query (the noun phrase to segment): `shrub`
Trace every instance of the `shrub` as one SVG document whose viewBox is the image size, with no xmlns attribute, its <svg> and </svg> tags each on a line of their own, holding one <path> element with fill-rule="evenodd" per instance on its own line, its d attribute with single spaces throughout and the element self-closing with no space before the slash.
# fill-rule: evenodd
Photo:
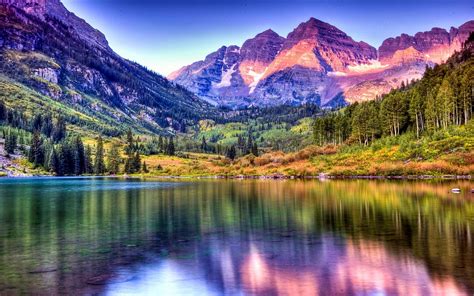
<svg viewBox="0 0 474 296">
<path fill-rule="evenodd" d="M 258 166 L 264 166 L 272 162 L 268 154 L 266 154 L 256 158 L 254 160 L 254 164 Z"/>
</svg>

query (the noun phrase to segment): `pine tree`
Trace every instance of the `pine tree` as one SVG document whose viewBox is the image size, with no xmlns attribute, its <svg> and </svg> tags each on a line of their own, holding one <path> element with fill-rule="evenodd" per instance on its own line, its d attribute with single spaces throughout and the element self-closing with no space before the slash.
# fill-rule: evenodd
<svg viewBox="0 0 474 296">
<path fill-rule="evenodd" d="M 76 164 L 78 163 L 78 159 L 74 145 L 73 141 L 62 141 L 59 145 L 59 155 L 61 170 L 64 175 L 75 175 L 77 169 Z"/>
<path fill-rule="evenodd" d="M 7 109 L 4 102 L 2 101 L 4 100 L 0 100 L 0 123 L 2 123 L 6 121 L 7 121 Z"/>
<path fill-rule="evenodd" d="M 84 166 L 84 173 L 87 174 L 92 174 L 94 173 L 94 169 L 92 159 L 92 149 L 88 144 L 85 149 Z"/>
<path fill-rule="evenodd" d="M 36 131 L 33 135 L 30 147 L 29 156 L 29 161 L 34 164 L 35 168 L 43 164 L 44 162 L 44 155 L 43 144 L 39 131 Z"/>
<path fill-rule="evenodd" d="M 133 134 L 130 128 L 127 132 L 126 138 L 126 142 L 125 153 L 128 155 L 132 155 L 135 150 L 133 135 Z"/>
<path fill-rule="evenodd" d="M 74 141 L 73 146 L 74 150 L 74 174 L 77 175 L 81 175 L 85 173 L 85 165 L 86 165 L 84 144 L 79 136 L 77 136 Z"/>
<path fill-rule="evenodd" d="M 166 154 L 170 156 L 174 156 L 175 154 L 175 148 L 173 138 L 170 138 L 168 144 L 167 148 L 167 152 Z"/>
<path fill-rule="evenodd" d="M 158 141 L 158 145 L 159 153 L 163 153 L 164 151 L 164 147 L 163 138 L 160 134 Z"/>
<path fill-rule="evenodd" d="M 235 145 L 233 145 L 227 150 L 226 157 L 233 161 L 236 157 L 236 149 Z"/>
<path fill-rule="evenodd" d="M 127 156 L 125 163 L 124 172 L 128 174 L 131 174 L 135 172 L 134 169 L 133 162 L 133 158 L 131 156 Z"/>
<path fill-rule="evenodd" d="M 138 169 L 137 171 L 137 166 L 135 162 L 135 152 L 137 149 L 137 145 L 133 138 L 133 134 L 130 128 L 127 133 L 126 142 L 125 152 L 127 156 L 125 163 L 125 172 L 129 174 L 135 173 L 139 170 L 140 166 L 140 162 L 138 165 Z"/>
<path fill-rule="evenodd" d="M 62 176 L 69 174 L 69 169 L 67 163 L 68 157 L 68 153 L 67 148 L 65 145 L 61 145 L 59 146 L 58 155 L 58 169 L 57 175 Z"/>
<path fill-rule="evenodd" d="M 254 142 L 252 147 L 251 151 L 254 156 L 259 156 L 258 147 L 256 142 Z"/>
<path fill-rule="evenodd" d="M 142 170 L 143 173 L 148 173 L 149 171 L 147 165 L 145 161 L 143 161 Z"/>
<path fill-rule="evenodd" d="M 143 150 L 143 146 L 140 143 L 140 139 L 138 136 L 136 140 L 135 139 L 134 151 L 141 151 Z"/>
<path fill-rule="evenodd" d="M 201 151 L 205 153 L 206 151 L 207 153 L 208 148 L 206 140 L 206 139 L 203 135 L 201 145 Z"/>
<path fill-rule="evenodd" d="M 134 156 L 133 161 L 133 172 L 139 172 L 141 168 L 141 159 L 139 151 L 137 151 Z"/>
<path fill-rule="evenodd" d="M 239 134 L 238 136 L 237 147 L 243 154 L 244 152 L 244 148 L 245 150 L 246 144 L 244 138 Z"/>
<path fill-rule="evenodd" d="M 44 156 L 45 154 L 43 165 L 44 170 L 49 172 L 51 171 L 50 164 L 50 159 L 52 151 L 52 150 L 54 147 L 54 145 L 51 145 L 49 142 L 45 141 L 44 148 Z"/>
<path fill-rule="evenodd" d="M 109 173 L 114 175 L 119 173 L 120 168 L 121 158 L 120 153 L 116 145 L 112 145 L 112 146 L 108 153 L 107 158 L 107 169 Z"/>
<path fill-rule="evenodd" d="M 52 136 L 54 142 L 57 143 L 61 141 L 66 138 L 66 125 L 65 121 L 63 117 L 58 117 L 56 121 L 56 124 L 53 129 Z"/>
<path fill-rule="evenodd" d="M 244 154 L 248 154 L 252 152 L 253 146 L 253 139 L 251 133 L 252 132 L 249 132 L 247 141 L 245 150 Z"/>
<path fill-rule="evenodd" d="M 67 162 L 68 156 L 67 148 L 62 144 L 61 143 L 58 147 L 58 153 L 57 151 L 58 159 L 58 160 L 56 168 L 56 175 L 61 176 L 68 174 Z"/>
<path fill-rule="evenodd" d="M 103 141 L 101 136 L 99 136 L 97 143 L 96 149 L 96 153 L 94 163 L 94 173 L 98 175 L 102 175 L 106 172 L 106 168 L 104 160 L 104 152 Z"/>
<path fill-rule="evenodd" d="M 33 119 L 32 122 L 32 129 L 34 132 L 39 131 L 41 131 L 43 119 L 41 114 L 36 114 Z"/>
<path fill-rule="evenodd" d="M 57 176 L 61 176 L 62 175 L 62 171 L 61 173 L 59 163 L 59 158 L 57 153 L 55 147 L 53 146 L 50 152 L 50 154 L 48 158 L 48 167 L 50 172 L 54 172 Z"/>
<path fill-rule="evenodd" d="M 17 146 L 17 137 L 16 133 L 9 129 L 4 138 L 5 138 L 5 142 L 4 147 L 7 154 L 14 154 Z"/>
<path fill-rule="evenodd" d="M 162 153 L 166 155 L 167 155 L 168 151 L 168 145 L 169 143 L 168 138 L 165 137 L 163 140 L 163 144 Z"/>
<path fill-rule="evenodd" d="M 47 137 L 48 138 L 50 138 L 52 134 L 53 130 L 53 124 L 51 114 L 48 113 L 48 114 L 43 117 L 43 120 L 41 128 L 41 133 Z"/>
</svg>

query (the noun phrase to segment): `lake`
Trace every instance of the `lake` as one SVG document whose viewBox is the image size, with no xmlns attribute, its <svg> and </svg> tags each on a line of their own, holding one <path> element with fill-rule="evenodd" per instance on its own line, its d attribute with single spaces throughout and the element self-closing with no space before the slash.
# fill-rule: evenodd
<svg viewBox="0 0 474 296">
<path fill-rule="evenodd" d="M 41 295 L 70 294 L 131 295 L 460 295 L 472 295 L 474 291 L 474 194 L 469 193 L 474 186 L 470 181 L 404 181 L 332 180 L 328 181 L 256 180 L 147 181 L 105 178 L 33 178 L 31 179 L 0 179 L 0 295 L 32 294 Z M 450 193 L 454 186 L 463 189 L 460 194 Z"/>
</svg>

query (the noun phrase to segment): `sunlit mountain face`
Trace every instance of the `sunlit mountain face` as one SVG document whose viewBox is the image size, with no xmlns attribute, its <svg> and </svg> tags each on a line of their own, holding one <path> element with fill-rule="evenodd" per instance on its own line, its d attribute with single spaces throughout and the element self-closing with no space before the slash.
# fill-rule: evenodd
<svg viewBox="0 0 474 296">
<path fill-rule="evenodd" d="M 207 56 L 205 60 L 194 63 L 170 74 L 168 78 L 178 83 L 200 96 L 217 104 L 237 106 L 253 105 L 255 106 L 268 105 L 313 103 L 330 107 L 340 104 L 370 100 L 387 93 L 392 89 L 422 77 L 426 68 L 446 61 L 452 54 L 461 49 L 463 44 L 474 29 L 474 21 L 469 21 L 457 28 L 453 27 L 449 30 L 434 28 L 428 31 L 417 33 L 413 36 L 403 34 L 397 37 L 386 39 L 378 49 L 364 42 L 357 42 L 341 30 L 325 22 L 313 18 L 301 24 L 285 38 L 269 29 L 246 41 L 241 47 L 236 46 L 224 47 Z"/>
</svg>

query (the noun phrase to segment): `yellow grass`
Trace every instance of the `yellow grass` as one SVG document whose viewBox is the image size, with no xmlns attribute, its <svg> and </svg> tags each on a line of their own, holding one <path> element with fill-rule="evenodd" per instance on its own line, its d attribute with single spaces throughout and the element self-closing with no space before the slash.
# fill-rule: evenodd
<svg viewBox="0 0 474 296">
<path fill-rule="evenodd" d="M 396 160 L 394 156 L 399 147 L 393 147 L 374 152 L 367 150 L 349 154 L 337 152 L 336 147 L 322 147 L 311 146 L 294 153 L 273 152 L 264 154 L 258 157 L 252 155 L 243 157 L 233 162 L 221 156 L 204 154 L 191 153 L 185 154 L 185 157 L 172 157 L 163 155 L 143 157 L 147 164 L 150 171 L 150 176 L 263 176 L 279 175 L 300 177 L 307 176 L 316 176 L 322 173 L 337 176 L 371 175 L 376 176 L 401 176 L 424 175 L 472 175 L 474 171 L 474 152 L 450 153 L 442 155 L 434 160 L 410 160 L 404 161 Z"/>
</svg>

